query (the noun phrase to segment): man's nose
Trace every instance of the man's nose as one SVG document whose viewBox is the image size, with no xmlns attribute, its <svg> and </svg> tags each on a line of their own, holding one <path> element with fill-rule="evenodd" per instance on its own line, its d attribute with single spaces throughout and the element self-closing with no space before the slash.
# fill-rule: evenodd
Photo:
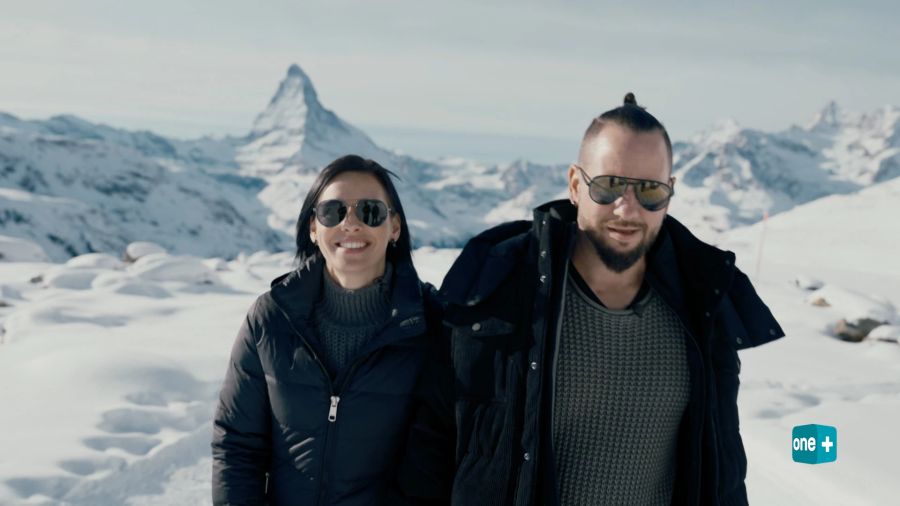
<svg viewBox="0 0 900 506">
<path fill-rule="evenodd" d="M 640 204 L 636 196 L 634 185 L 628 184 L 624 193 L 614 201 L 614 214 L 623 218 L 630 216 L 636 216 L 639 212 Z"/>
</svg>

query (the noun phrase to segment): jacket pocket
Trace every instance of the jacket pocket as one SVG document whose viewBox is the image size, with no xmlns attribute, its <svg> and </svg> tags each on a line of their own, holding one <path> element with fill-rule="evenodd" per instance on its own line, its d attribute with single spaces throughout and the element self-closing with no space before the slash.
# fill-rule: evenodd
<svg viewBox="0 0 900 506">
<path fill-rule="evenodd" d="M 481 320 L 452 326 L 452 356 L 458 397 L 479 399 L 506 400 L 507 390 L 507 350 L 509 341 L 515 329 L 515 324 L 493 317 Z"/>
<path fill-rule="evenodd" d="M 460 439 L 465 441 L 464 452 L 459 460 L 453 488 L 453 505 L 483 504 L 500 505 L 505 503 L 512 463 L 512 452 L 511 443 L 514 431 L 507 421 L 508 407 L 507 402 L 499 401 L 476 402 L 467 400 L 461 400 L 456 403 L 459 425 L 462 431 Z"/>
</svg>

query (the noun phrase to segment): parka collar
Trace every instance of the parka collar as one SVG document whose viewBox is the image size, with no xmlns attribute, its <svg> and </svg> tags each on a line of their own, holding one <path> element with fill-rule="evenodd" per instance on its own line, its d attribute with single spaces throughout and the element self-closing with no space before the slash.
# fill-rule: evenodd
<svg viewBox="0 0 900 506">
<path fill-rule="evenodd" d="M 666 215 L 656 240 L 647 255 L 647 270 L 675 285 L 681 284 L 667 273 L 678 270 L 691 273 L 691 280 L 684 280 L 693 287 L 718 286 L 723 293 L 730 281 L 733 271 L 735 255 L 731 252 L 721 250 L 698 239 L 682 224 L 670 215 Z M 568 200 L 556 200 L 542 205 L 534 210 L 534 230 L 539 238 L 547 226 L 554 226 L 555 222 L 574 224 L 576 217 L 576 208 Z"/>
<path fill-rule="evenodd" d="M 295 270 L 275 278 L 271 283 L 270 293 L 274 302 L 285 314 L 296 328 L 307 328 L 315 305 L 320 295 L 324 273 L 324 259 L 317 255 Z M 424 296 L 422 286 L 414 267 L 411 262 L 402 262 L 395 265 L 391 289 L 391 314 L 388 323 L 394 323 L 403 328 L 424 326 Z"/>
<path fill-rule="evenodd" d="M 538 239 L 554 231 L 554 236 L 565 238 L 563 242 L 555 241 L 550 244 L 552 255 L 559 255 L 575 230 L 576 208 L 566 199 L 546 203 L 534 209 L 532 222 L 522 221 L 509 222 L 487 230 L 470 240 L 445 278 L 441 290 L 449 302 L 460 305 L 474 305 L 488 297 L 502 282 L 513 268 L 516 258 L 526 253 L 528 236 Z M 647 274 L 656 289 L 663 291 L 668 300 L 676 301 L 683 300 L 686 293 L 707 295 L 720 298 L 729 287 L 734 273 L 734 253 L 720 250 L 697 239 L 688 229 L 672 216 L 666 216 L 656 241 L 648 253 Z M 481 267 L 473 273 L 473 266 Z M 714 306 L 716 301 L 708 301 Z"/>
</svg>

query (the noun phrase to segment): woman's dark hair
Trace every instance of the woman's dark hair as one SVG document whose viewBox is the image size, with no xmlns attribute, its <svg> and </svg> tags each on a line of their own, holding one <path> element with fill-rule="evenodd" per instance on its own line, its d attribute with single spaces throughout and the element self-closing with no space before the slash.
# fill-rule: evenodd
<svg viewBox="0 0 900 506">
<path fill-rule="evenodd" d="M 663 124 L 643 107 L 637 104 L 635 96 L 632 92 L 628 92 L 623 99 L 623 105 L 605 112 L 592 120 L 583 137 L 579 157 L 581 161 L 585 148 L 600 132 L 607 123 L 616 123 L 635 132 L 646 132 L 659 131 L 664 139 L 668 153 L 671 168 L 673 155 L 671 141 Z"/>
<path fill-rule="evenodd" d="M 400 235 L 395 244 L 387 248 L 387 260 L 394 264 L 407 262 L 411 262 L 411 241 L 405 213 L 398 194 L 391 177 L 398 178 L 394 173 L 370 159 L 365 159 L 356 155 L 346 155 L 333 161 L 322 170 L 311 186 L 302 205 L 296 226 L 296 249 L 295 260 L 298 266 L 304 266 L 318 254 L 318 246 L 310 240 L 310 221 L 313 216 L 314 208 L 322 192 L 335 178 L 344 173 L 355 172 L 374 175 L 385 191 L 389 200 L 388 204 L 400 218 Z"/>
</svg>

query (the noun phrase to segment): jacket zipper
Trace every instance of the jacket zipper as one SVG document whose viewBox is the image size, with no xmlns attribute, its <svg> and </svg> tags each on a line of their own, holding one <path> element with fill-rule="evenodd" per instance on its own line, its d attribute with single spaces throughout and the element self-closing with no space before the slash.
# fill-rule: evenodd
<svg viewBox="0 0 900 506">
<path fill-rule="evenodd" d="M 320 489 L 318 504 L 324 504 L 328 490 L 328 471 L 325 462 L 325 456 L 333 452 L 331 446 L 333 439 L 329 437 L 333 429 L 336 425 L 338 412 L 338 406 L 341 399 L 340 396 L 352 377 L 358 365 L 373 357 L 379 353 L 381 349 L 377 349 L 367 355 L 362 356 L 353 362 L 341 382 L 337 391 L 332 389 L 330 397 L 330 404 L 327 417 L 328 423 L 326 430 L 325 440 L 323 442 L 324 450 L 322 454 L 320 468 L 321 472 Z"/>
<path fill-rule="evenodd" d="M 333 382 L 324 364 L 318 356 L 313 348 L 294 325 L 289 316 L 281 307 L 276 305 L 282 313 L 289 326 L 301 342 L 313 359 L 319 366 L 328 385 L 330 400 L 330 406 L 328 416 L 329 422 L 336 421 L 337 409 L 337 404 L 340 399 L 335 393 Z M 329 437 L 333 423 L 328 423 L 323 441 L 323 450 L 320 459 L 318 468 L 321 475 L 319 482 L 319 490 L 317 504 L 321 504 L 323 497 L 327 492 L 325 476 L 325 456 L 327 452 Z"/>
<path fill-rule="evenodd" d="M 334 385 L 329 373 L 313 348 L 294 325 L 285 311 L 279 307 L 289 326 L 301 341 L 320 368 L 329 385 L 329 408 L 327 416 L 328 423 L 323 441 L 323 450 L 320 459 L 319 469 L 322 477 L 319 482 L 319 491 L 317 504 L 322 504 L 327 492 L 327 472 L 325 464 L 325 458 L 330 449 L 330 435 L 337 420 L 338 406 L 341 399 L 340 395 L 359 364 L 381 352 L 380 348 L 373 351 L 367 355 L 359 357 L 351 366 L 342 380 L 339 389 L 335 391 Z"/>
<path fill-rule="evenodd" d="M 337 418 L 338 404 L 340 400 L 340 397 L 336 395 L 332 395 L 330 398 L 331 403 L 328 414 L 328 422 L 334 423 Z"/>
<path fill-rule="evenodd" d="M 705 425 L 706 407 L 706 377 L 703 353 L 696 338 L 691 330 L 685 323 L 682 315 L 677 312 L 664 298 L 660 296 L 661 300 L 675 313 L 684 330 L 690 339 L 694 347 L 700 355 L 700 374 L 699 374 L 701 389 L 700 426 L 698 438 L 694 445 L 699 448 L 697 452 L 698 459 L 697 464 L 698 470 L 695 485 L 699 500 L 702 501 L 701 491 L 702 473 L 702 442 Z"/>
<path fill-rule="evenodd" d="M 553 471 L 556 472 L 556 450 L 554 438 L 555 430 L 555 415 L 556 382 L 557 369 L 562 322 L 565 308 L 565 299 L 568 281 L 568 277 L 569 261 L 567 260 L 564 267 L 560 295 L 559 309 L 556 316 L 556 324 L 552 362 L 551 376 L 549 426 L 550 424 L 549 437 L 550 458 L 553 460 Z M 553 493 L 554 501 L 558 502 L 558 485 L 556 476 L 551 476 L 554 488 Z"/>
</svg>

